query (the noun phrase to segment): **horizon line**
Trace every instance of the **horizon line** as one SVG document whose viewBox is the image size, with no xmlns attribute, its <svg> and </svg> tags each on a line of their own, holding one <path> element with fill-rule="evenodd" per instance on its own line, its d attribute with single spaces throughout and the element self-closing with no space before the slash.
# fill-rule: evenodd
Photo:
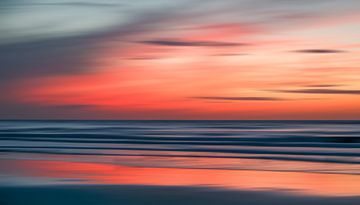
<svg viewBox="0 0 360 205">
<path fill-rule="evenodd" d="M 0 121 L 360 121 L 360 119 L 0 119 Z"/>
</svg>

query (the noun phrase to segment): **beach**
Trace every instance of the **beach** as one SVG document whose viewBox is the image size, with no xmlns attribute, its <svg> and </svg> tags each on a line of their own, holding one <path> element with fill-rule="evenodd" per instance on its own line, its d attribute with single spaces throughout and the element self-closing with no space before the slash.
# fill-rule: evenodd
<svg viewBox="0 0 360 205">
<path fill-rule="evenodd" d="M 359 163 L 360 145 L 358 134 L 360 130 L 358 121 L 176 121 L 0 121 L 0 192 L 1 204 L 155 204 L 319 204 L 358 204 L 360 200 L 360 167 Z"/>
</svg>

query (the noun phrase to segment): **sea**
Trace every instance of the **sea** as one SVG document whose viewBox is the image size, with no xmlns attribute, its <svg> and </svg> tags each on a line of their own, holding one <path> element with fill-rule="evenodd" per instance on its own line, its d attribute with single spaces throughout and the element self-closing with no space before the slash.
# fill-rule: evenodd
<svg viewBox="0 0 360 205">
<path fill-rule="evenodd" d="M 44 192 L 44 187 L 60 187 L 64 190 L 70 190 L 63 187 L 85 187 L 89 190 L 102 190 L 98 187 L 118 186 L 132 190 L 147 189 L 146 187 L 167 188 L 160 193 L 173 189 L 189 189 L 187 193 L 201 192 L 203 188 L 209 189 L 239 191 L 282 193 L 299 196 L 336 197 L 355 197 L 356 201 L 352 199 L 345 204 L 358 204 L 360 193 L 360 121 L 223 121 L 219 120 L 187 121 L 139 121 L 111 120 L 2 120 L 0 124 L 0 188 L 8 204 L 22 204 L 14 199 L 27 187 L 36 187 Z M 134 191 L 131 196 L 138 200 Z M 339 205 L 345 202 L 340 200 Z M 183 194 L 183 190 L 177 191 Z"/>
</svg>

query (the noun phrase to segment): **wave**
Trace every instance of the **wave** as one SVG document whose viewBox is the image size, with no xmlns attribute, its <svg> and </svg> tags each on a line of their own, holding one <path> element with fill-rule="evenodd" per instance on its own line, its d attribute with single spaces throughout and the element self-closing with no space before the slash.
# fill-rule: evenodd
<svg viewBox="0 0 360 205">
<path fill-rule="evenodd" d="M 254 160 L 320 163 L 326 163 L 347 165 L 360 165 L 360 121 L 0 121 L 0 152 L 2 158 L 15 158 L 24 154 L 47 155 L 47 157 L 65 155 L 101 157 L 105 156 L 122 157 L 136 156 L 149 157 L 174 158 L 233 159 L 248 159 Z M 231 162 L 234 167 L 246 168 L 247 164 L 239 162 Z M 356 172 L 360 172 L 359 167 L 353 168 Z"/>
</svg>

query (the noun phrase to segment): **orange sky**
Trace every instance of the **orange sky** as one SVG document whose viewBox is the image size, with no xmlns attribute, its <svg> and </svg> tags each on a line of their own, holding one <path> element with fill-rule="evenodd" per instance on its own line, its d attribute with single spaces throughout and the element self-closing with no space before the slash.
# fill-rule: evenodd
<svg viewBox="0 0 360 205">
<path fill-rule="evenodd" d="M 360 16 L 356 11 L 360 6 L 356 1 L 335 1 L 331 4 L 313 2 L 314 6 L 286 3 L 251 7 L 251 2 L 240 4 L 230 0 L 226 3 L 204 3 L 203 7 L 190 8 L 183 5 L 184 1 L 173 1 L 166 4 L 142 5 L 132 6 L 130 10 L 135 12 L 132 17 L 126 10 L 121 13 L 130 18 L 117 22 L 117 18 L 101 12 L 98 16 L 111 19 L 116 23 L 101 29 L 95 22 L 86 22 L 94 31 L 85 30 L 75 35 L 70 25 L 64 22 L 63 32 L 71 36 L 50 37 L 48 33 L 43 34 L 39 29 L 37 35 L 47 40 L 39 41 L 29 37 L 9 38 L 18 46 L 34 53 L 23 56 L 19 50 L 17 60 L 28 64 L 24 65 L 4 60 L 4 66 L 20 68 L 1 80 L 2 90 L 12 91 L 0 98 L 3 102 L 0 110 L 5 118 L 34 118 L 125 119 L 360 119 L 360 74 L 359 65 L 360 43 L 358 39 Z M 25 68 L 21 72 L 21 66 L 31 68 L 28 74 Z M 61 31 L 54 31 L 53 35 L 60 35 Z M 50 45 L 49 56 L 46 52 Z"/>
</svg>

